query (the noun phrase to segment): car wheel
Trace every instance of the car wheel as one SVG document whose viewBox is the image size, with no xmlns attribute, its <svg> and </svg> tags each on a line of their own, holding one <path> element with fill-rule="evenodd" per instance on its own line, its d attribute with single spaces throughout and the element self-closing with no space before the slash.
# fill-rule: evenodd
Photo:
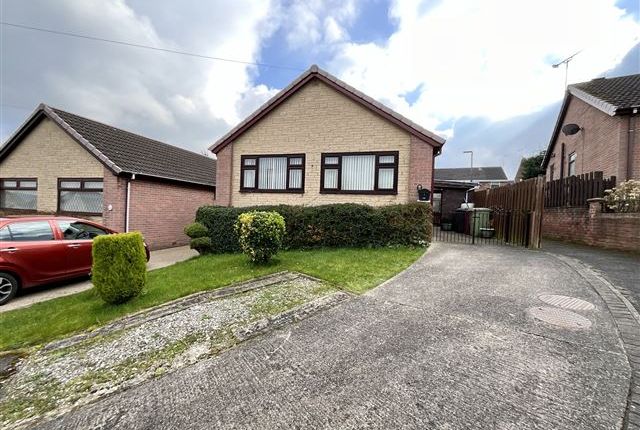
<svg viewBox="0 0 640 430">
<path fill-rule="evenodd" d="M 0 305 L 4 304 L 11 300 L 15 295 L 18 289 L 18 281 L 14 276 L 4 272 L 0 272 Z"/>
</svg>

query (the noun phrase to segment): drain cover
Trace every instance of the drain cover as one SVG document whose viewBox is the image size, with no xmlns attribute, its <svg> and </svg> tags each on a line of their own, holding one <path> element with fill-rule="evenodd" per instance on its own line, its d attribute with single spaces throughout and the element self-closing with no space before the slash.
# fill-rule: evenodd
<svg viewBox="0 0 640 430">
<path fill-rule="evenodd" d="M 569 311 L 551 307 L 533 307 L 527 311 L 535 318 L 544 322 L 565 328 L 585 329 L 591 327 L 591 321 L 588 319 L 576 313 Z"/>
<path fill-rule="evenodd" d="M 566 309 L 582 311 L 592 310 L 596 307 L 591 303 L 581 299 L 566 296 L 558 295 L 540 295 L 538 298 L 545 303 L 554 306 Z"/>
</svg>

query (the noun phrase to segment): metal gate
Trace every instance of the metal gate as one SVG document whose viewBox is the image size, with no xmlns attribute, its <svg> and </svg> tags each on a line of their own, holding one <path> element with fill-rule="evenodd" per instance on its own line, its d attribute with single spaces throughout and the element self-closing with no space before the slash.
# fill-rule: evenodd
<svg viewBox="0 0 640 430">
<path fill-rule="evenodd" d="M 473 194 L 474 208 L 461 208 L 447 214 L 443 213 L 433 226 L 433 237 L 434 241 L 474 244 L 501 244 L 536 248 L 540 248 L 542 221 L 542 214 L 544 199 L 544 178 L 540 177 L 493 189 L 475 191 Z"/>
</svg>

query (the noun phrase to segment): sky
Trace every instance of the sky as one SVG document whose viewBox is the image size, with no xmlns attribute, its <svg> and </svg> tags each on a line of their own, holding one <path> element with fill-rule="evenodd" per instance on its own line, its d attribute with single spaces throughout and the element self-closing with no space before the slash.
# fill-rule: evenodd
<svg viewBox="0 0 640 430">
<path fill-rule="evenodd" d="M 640 0 L 432 0 L 428 1 L 406 0 L 181 0 L 0 0 L 0 21 L 240 61 L 260 65 L 205 59 L 0 25 L 0 139 L 3 143 L 41 102 L 201 153 L 212 143 L 314 63 L 448 140 L 435 167 L 463 167 L 470 162 L 463 150 L 473 150 L 475 166 L 503 166 L 511 178 L 522 156 L 530 155 L 546 147 L 564 93 L 565 69 L 550 66 L 579 51 L 568 69 L 568 83 L 640 72 Z"/>
</svg>

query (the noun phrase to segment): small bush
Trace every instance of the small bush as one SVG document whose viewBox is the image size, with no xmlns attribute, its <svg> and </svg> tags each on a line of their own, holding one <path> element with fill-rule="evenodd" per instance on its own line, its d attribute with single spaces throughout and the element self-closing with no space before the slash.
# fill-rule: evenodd
<svg viewBox="0 0 640 430">
<path fill-rule="evenodd" d="M 303 249 L 321 247 L 374 247 L 398 245 L 424 246 L 432 241 L 432 212 L 430 203 L 412 203 L 378 207 L 356 204 L 335 204 L 316 206 L 263 206 L 243 208 L 212 206 L 199 207 L 195 219 L 207 228 L 211 242 L 211 251 L 215 253 L 234 252 L 241 252 L 238 237 L 234 227 L 239 214 L 249 211 L 275 211 L 284 217 L 286 225 L 286 234 L 283 240 L 283 249 Z"/>
<path fill-rule="evenodd" d="M 196 250 L 200 255 L 210 253 L 212 249 L 211 238 L 209 237 L 195 237 L 190 242 L 190 248 Z"/>
<path fill-rule="evenodd" d="M 241 249 L 250 259 L 253 263 L 265 263 L 274 255 L 278 252 L 282 245 L 282 240 L 285 234 L 285 221 L 283 217 L 276 212 L 253 211 L 239 215 L 238 219 L 235 225 L 235 231 L 238 236 Z"/>
<path fill-rule="evenodd" d="M 184 227 L 184 233 L 189 237 L 193 239 L 204 237 L 208 236 L 208 231 L 206 227 L 202 224 L 198 222 L 194 222 Z"/>
<path fill-rule="evenodd" d="M 629 180 L 620 184 L 611 190 L 605 190 L 605 203 L 608 208 L 616 212 L 640 212 L 640 180 Z"/>
<path fill-rule="evenodd" d="M 92 271 L 92 281 L 98 293 L 105 302 L 112 304 L 123 303 L 138 295 L 146 285 L 146 255 L 141 233 L 137 232 L 98 236 L 93 240 L 92 251 L 93 262 Z"/>
</svg>

